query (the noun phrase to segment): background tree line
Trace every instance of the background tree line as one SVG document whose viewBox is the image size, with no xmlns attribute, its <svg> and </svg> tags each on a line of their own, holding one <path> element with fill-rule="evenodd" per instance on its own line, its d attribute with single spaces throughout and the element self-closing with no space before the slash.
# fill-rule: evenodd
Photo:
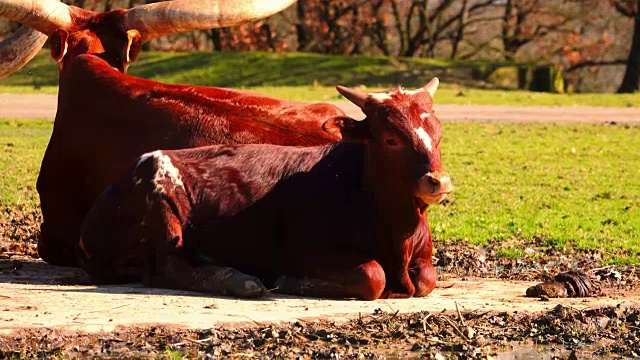
<svg viewBox="0 0 640 360">
<path fill-rule="evenodd" d="M 395 57 L 422 57 L 458 60 L 477 60 L 557 65 L 563 72 L 565 77 L 579 89 L 591 89 L 585 81 L 610 83 L 604 88 L 621 92 L 634 92 L 640 88 L 640 0 L 299 0 L 291 8 L 270 18 L 236 28 L 216 29 L 174 35 L 153 41 L 149 47 L 158 50 L 184 51 L 193 50 L 226 51 L 230 50 L 297 51 L 349 55 L 383 55 Z M 132 0 L 65 0 L 68 4 L 101 11 L 133 6 L 156 1 Z"/>
</svg>

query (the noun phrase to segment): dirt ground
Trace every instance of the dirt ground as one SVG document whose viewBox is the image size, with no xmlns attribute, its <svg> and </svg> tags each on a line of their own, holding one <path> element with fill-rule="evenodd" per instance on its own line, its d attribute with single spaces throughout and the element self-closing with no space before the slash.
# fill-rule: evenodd
<svg viewBox="0 0 640 360">
<path fill-rule="evenodd" d="M 497 121 L 520 122 L 550 122 L 563 123 L 570 122 L 603 123 L 613 123 L 623 124 L 640 123 L 640 108 L 611 108 L 582 106 L 570 107 L 543 107 L 471 105 L 439 105 L 436 100 L 435 109 L 439 118 L 444 121 Z M 21 118 L 41 118 L 54 119 L 57 105 L 57 95 L 21 94 L 0 94 L 0 117 Z M 357 119 L 365 117 L 355 105 L 345 101 L 333 101 L 332 103 L 345 110 L 348 115 Z"/>
<path fill-rule="evenodd" d="M 236 357 L 281 358 L 395 358 L 418 357 L 442 359 L 446 357 L 515 359 L 522 358 L 571 358 L 609 356 L 635 358 L 640 357 L 640 266 L 605 266 L 597 254 L 573 251 L 563 252 L 544 248 L 534 241 L 526 246 L 527 257 L 519 260 L 501 258 L 496 255 L 497 244 L 478 247 L 461 244 L 436 243 L 435 264 L 439 275 L 438 286 L 430 296 L 424 299 L 361 301 L 298 298 L 274 294 L 262 300 L 239 300 L 185 292 L 143 288 L 138 285 L 96 287 L 85 285 L 83 274 L 76 269 L 49 266 L 38 260 L 35 247 L 40 219 L 38 209 L 10 209 L 4 220 L 0 220 L 0 358 L 164 357 L 169 358 L 190 357 L 203 358 Z M 443 105 L 436 107 L 440 119 L 454 121 L 533 121 L 615 123 L 640 122 L 640 109 L 500 107 Z M 527 287 L 550 278 L 559 272 L 574 268 L 583 269 L 602 281 L 603 295 L 588 298 L 540 299 L 524 297 Z M 0 116 L 24 118 L 38 117 L 53 118 L 55 114 L 55 95 L 0 95 Z M 345 102 L 335 102 L 355 118 L 363 117 L 358 109 Z"/>
<path fill-rule="evenodd" d="M 17 329 L 42 327 L 62 330 L 103 331 L 112 331 L 119 326 L 143 325 L 168 323 L 194 329 L 229 324 L 237 325 L 255 323 L 294 322 L 303 319 L 329 318 L 335 321 L 344 320 L 363 314 L 372 314 L 376 308 L 404 313 L 423 311 L 434 313 L 455 311 L 457 303 L 459 309 L 465 311 L 491 310 L 502 312 L 538 312 L 552 309 L 559 304 L 582 310 L 595 307 L 640 304 L 640 291 L 631 291 L 607 289 L 604 296 L 588 298 L 551 299 L 546 301 L 524 297 L 525 290 L 537 282 L 474 278 L 454 278 L 440 282 L 437 289 L 427 298 L 383 300 L 370 302 L 346 300 L 309 299 L 273 294 L 265 299 L 249 301 L 223 297 L 213 297 L 195 293 L 144 288 L 138 285 L 116 286 L 100 286 L 61 285 L 80 277 L 81 273 L 74 269 L 53 267 L 39 261 L 21 262 L 19 271 L 12 262 L 0 261 L 0 267 L 5 268 L 0 278 L 0 333 L 9 334 Z"/>
</svg>

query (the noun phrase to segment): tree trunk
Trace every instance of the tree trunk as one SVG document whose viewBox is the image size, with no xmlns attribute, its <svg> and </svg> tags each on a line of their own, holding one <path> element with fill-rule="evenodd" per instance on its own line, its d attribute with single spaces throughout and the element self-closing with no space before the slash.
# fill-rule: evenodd
<svg viewBox="0 0 640 360">
<path fill-rule="evenodd" d="M 298 43 L 297 51 L 303 51 L 307 50 L 309 43 L 305 21 L 305 6 L 306 0 L 297 0 L 296 6 L 298 21 L 296 25 L 295 24 Z"/>
<path fill-rule="evenodd" d="M 451 52 L 450 59 L 455 59 L 458 49 L 459 45 L 463 38 L 464 34 L 465 27 L 469 17 L 468 0 L 463 0 L 461 7 L 461 9 L 458 27 L 454 37 L 452 41 L 452 48 Z"/>
<path fill-rule="evenodd" d="M 213 50 L 216 51 L 222 51 L 222 49 L 221 32 L 219 28 L 215 28 L 210 30 L 210 37 L 212 41 L 213 45 Z"/>
<path fill-rule="evenodd" d="M 261 25 L 261 30 L 264 34 L 267 45 L 270 49 L 274 51 L 276 50 L 276 46 L 275 41 L 273 38 L 271 29 L 269 24 L 265 23 Z"/>
<path fill-rule="evenodd" d="M 640 0 L 638 0 L 638 7 L 635 14 L 634 29 L 631 48 L 627 62 L 626 68 L 622 83 L 618 89 L 618 93 L 632 93 L 639 90 L 640 82 Z"/>
<path fill-rule="evenodd" d="M 513 15 L 514 8 L 513 0 L 507 0 L 505 4 L 505 8 L 503 16 L 502 25 L 502 39 L 504 52 L 504 56 L 506 60 L 513 60 L 515 56 L 514 50 L 518 50 L 516 49 L 513 43 L 514 37 L 512 29 L 510 29 L 510 22 Z"/>
<path fill-rule="evenodd" d="M 382 7 L 384 4 L 384 0 L 377 0 L 372 6 L 372 12 L 375 17 L 375 23 L 367 30 L 371 32 L 370 38 L 371 37 L 377 47 L 382 51 L 385 56 L 390 56 L 390 52 L 387 37 L 388 30 L 384 22 L 383 16 L 381 12 Z"/>
</svg>

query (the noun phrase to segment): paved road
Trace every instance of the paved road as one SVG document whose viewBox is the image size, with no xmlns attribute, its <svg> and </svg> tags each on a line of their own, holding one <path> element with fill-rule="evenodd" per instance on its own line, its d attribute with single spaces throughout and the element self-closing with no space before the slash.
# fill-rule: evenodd
<svg viewBox="0 0 640 360">
<path fill-rule="evenodd" d="M 435 109 L 439 118 L 444 121 L 491 121 L 514 122 L 552 122 L 561 123 L 572 122 L 605 123 L 611 122 L 622 123 L 640 123 L 640 108 L 608 108 L 583 106 L 575 107 L 506 106 L 466 105 L 436 105 Z M 0 117 L 25 118 L 41 118 L 54 119 L 57 103 L 57 95 L 15 94 L 0 94 Z M 334 104 L 342 108 L 351 116 L 355 118 L 362 118 L 363 116 L 359 109 L 351 103 L 344 101 L 333 101 Z"/>
</svg>

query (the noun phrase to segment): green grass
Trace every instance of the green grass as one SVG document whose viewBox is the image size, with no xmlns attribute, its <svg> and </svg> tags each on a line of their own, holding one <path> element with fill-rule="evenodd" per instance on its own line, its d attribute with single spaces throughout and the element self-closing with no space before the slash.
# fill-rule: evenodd
<svg viewBox="0 0 640 360">
<path fill-rule="evenodd" d="M 45 120 L 24 120 L 0 119 L 0 175 L 0 207 L 11 207 L 21 205 L 33 206 L 39 203 L 35 185 L 41 161 L 52 131 L 52 122 Z"/>
<path fill-rule="evenodd" d="M 503 245 L 501 256 L 520 257 L 526 244 L 536 238 L 542 239 L 548 246 L 597 250 L 613 263 L 640 263 L 640 155 L 640 127 L 609 126 L 580 124 L 570 125 L 472 123 L 448 123 L 444 124 L 443 161 L 454 182 L 453 204 L 430 207 L 430 221 L 436 241 L 459 240 L 480 244 L 495 240 Z M 41 159 L 52 130 L 52 122 L 39 120 L 0 120 L 0 174 L 0 207 L 13 207 L 19 204 L 34 206 L 38 204 L 35 182 Z"/>
<path fill-rule="evenodd" d="M 443 161 L 454 182 L 453 205 L 434 207 L 429 211 L 435 239 L 462 240 L 477 244 L 495 240 L 507 244 L 540 237 L 550 246 L 598 250 L 614 261 L 620 263 L 640 263 L 640 155 L 640 127 L 631 127 L 592 125 L 573 125 L 444 123 Z M 504 253 L 516 251 L 507 249 Z"/>
<path fill-rule="evenodd" d="M 288 100 L 317 101 L 341 99 L 335 90 L 335 85 L 365 86 L 370 90 L 384 89 L 396 84 L 411 88 L 422 86 L 434 76 L 438 75 L 443 83 L 437 97 L 438 104 L 525 105 L 552 106 L 573 106 L 580 105 L 622 107 L 640 106 L 640 94 L 578 94 L 566 95 L 506 90 L 486 90 L 457 85 L 473 82 L 471 67 L 481 72 L 489 79 L 490 65 L 482 62 L 454 62 L 432 59 L 370 57 L 358 56 L 350 57 L 300 53 L 228 52 L 211 53 L 207 52 L 179 53 L 143 52 L 139 60 L 130 67 L 130 74 L 166 83 L 179 83 L 247 89 Z M 57 67 L 46 52 L 42 52 L 22 70 L 6 79 L 0 80 L 0 93 L 56 93 L 58 81 Z M 503 64 L 500 83 L 513 83 L 515 78 L 514 68 L 507 64 Z"/>
</svg>

